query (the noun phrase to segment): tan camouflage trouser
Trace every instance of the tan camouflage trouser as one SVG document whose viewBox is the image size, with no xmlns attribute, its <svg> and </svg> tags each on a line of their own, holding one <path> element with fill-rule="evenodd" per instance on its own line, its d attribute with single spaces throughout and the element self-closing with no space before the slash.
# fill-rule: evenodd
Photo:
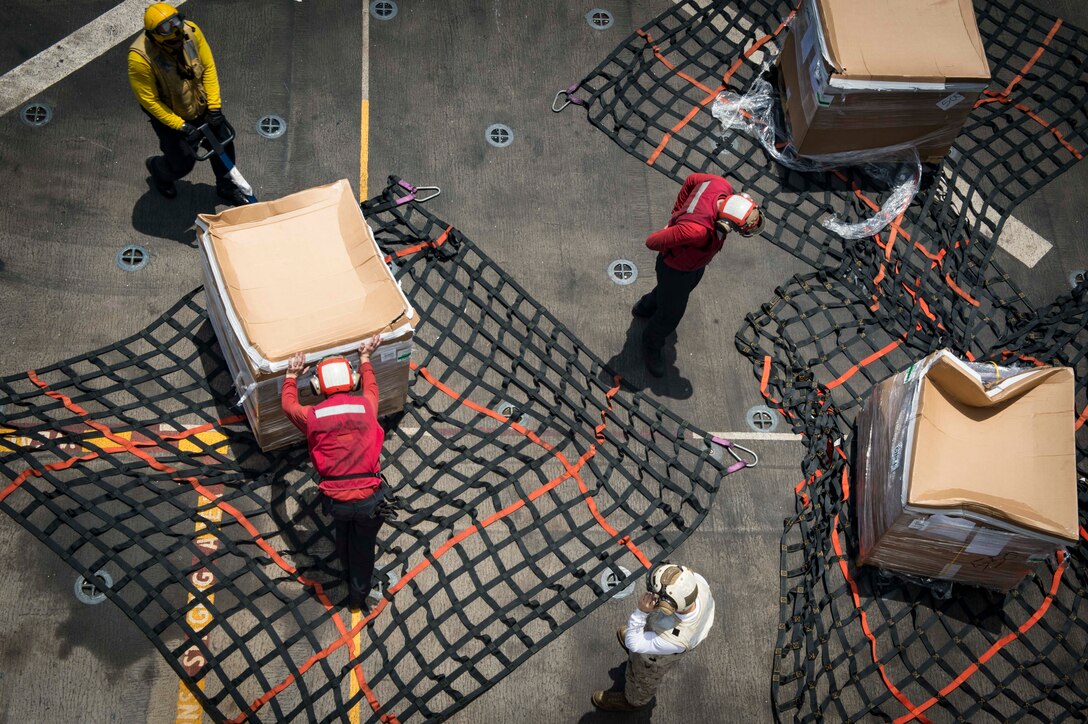
<svg viewBox="0 0 1088 724">
<path fill-rule="evenodd" d="M 674 666 L 685 656 L 687 652 L 677 654 L 651 655 L 630 653 L 626 667 L 624 696 L 630 705 L 639 706 L 645 706 L 653 698 L 660 683 L 669 670 Z"/>
</svg>

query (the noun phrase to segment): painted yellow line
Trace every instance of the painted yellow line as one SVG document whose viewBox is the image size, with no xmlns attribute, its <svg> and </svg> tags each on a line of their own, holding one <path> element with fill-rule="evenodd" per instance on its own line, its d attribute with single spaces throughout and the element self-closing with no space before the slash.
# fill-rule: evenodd
<svg viewBox="0 0 1088 724">
<path fill-rule="evenodd" d="M 95 452 L 116 452 L 126 450 L 115 441 L 103 436 L 85 439 L 84 444 L 91 447 L 78 446 L 72 443 L 59 443 L 60 447 L 78 451 L 82 453 Z M 7 434 L 0 437 L 0 452 L 17 452 L 20 448 L 34 447 L 37 443 L 32 437 Z M 119 439 L 132 440 L 132 432 L 120 432 L 115 434 Z M 2 432 L 15 432 L 6 429 Z"/>
<path fill-rule="evenodd" d="M 359 192 L 360 202 L 364 201 L 368 196 L 368 147 L 369 125 L 369 100 L 364 98 L 361 102 L 360 137 L 361 137 L 360 156 L 360 173 Z"/>
<path fill-rule="evenodd" d="M 360 76 L 360 95 L 361 103 L 360 126 L 360 170 L 358 194 L 360 202 L 368 198 L 369 130 L 369 22 L 370 18 L 369 3 L 364 0 L 360 5 L 362 20 L 360 42 L 361 57 Z"/>
<path fill-rule="evenodd" d="M 183 681 L 179 678 L 176 708 L 175 724 L 203 724 L 203 712 L 199 702 Z M 202 602 L 190 607 L 186 614 L 186 622 L 194 633 L 200 633 L 212 620 L 212 614 Z M 214 534 L 200 533 L 207 528 L 207 523 L 198 520 L 194 527 L 197 534 L 195 542 L 204 551 L 215 551 L 218 546 L 218 540 Z M 190 582 L 199 591 L 205 591 L 215 583 L 214 575 L 206 568 L 199 568 L 190 575 Z M 200 668 L 206 663 L 198 647 L 193 644 L 182 657 L 182 666 Z M 222 518 L 222 511 L 217 507 L 210 507 L 198 514 L 207 521 L 220 522 Z M 202 495 L 198 497 L 198 508 L 209 506 L 213 501 Z M 196 686 L 203 692 L 205 687 L 204 679 L 199 679 Z M 187 600 L 191 604 L 195 598 L 195 594 L 189 592 Z M 209 603 L 214 603 L 214 592 L 207 596 Z M 209 643 L 206 636 L 203 643 Z"/>
<path fill-rule="evenodd" d="M 217 445 L 227 440 L 226 435 L 217 431 L 206 431 L 178 441 L 178 449 L 183 452 L 197 453 L 206 451 L 210 447 L 215 446 L 215 452 L 222 454 L 229 454 L 229 446 L 225 445 Z M 193 442 L 194 439 L 200 443 Z"/>
<path fill-rule="evenodd" d="M 6 436 L 0 439 L 0 452 L 16 452 L 21 448 L 32 446 L 33 442 L 31 438 L 23 436 Z"/>
<path fill-rule="evenodd" d="M 349 712 L 349 720 L 350 724 L 359 724 L 360 720 L 360 710 L 363 700 L 360 698 L 360 702 L 353 706 Z M 349 676 L 349 700 L 360 692 L 357 678 L 353 671 Z M 351 615 L 351 628 L 354 629 L 362 620 L 362 615 L 360 611 L 353 611 Z M 353 644 L 355 652 L 361 652 L 361 632 L 355 636 Z"/>
<path fill-rule="evenodd" d="M 228 437 L 220 432 L 211 430 L 177 441 L 178 451 L 189 453 L 202 453 L 213 447 L 218 454 L 229 454 L 230 448 L 224 444 Z M 16 430 L 0 428 L 0 452 L 16 452 L 21 448 L 32 447 L 36 441 L 27 436 L 10 435 Z M 85 439 L 84 445 L 77 448 L 82 452 L 98 452 L 107 453 L 124 452 L 126 448 L 117 444 L 115 440 L 103 436 Z M 132 440 L 132 431 L 114 432 L 117 438 Z"/>
<path fill-rule="evenodd" d="M 99 437 L 87 438 L 83 443 L 92 447 L 88 448 L 82 448 L 84 452 L 100 452 L 116 450 L 123 450 L 124 446 L 119 446 L 116 441 L 108 437 L 103 436 Z M 128 441 L 132 439 L 132 431 L 119 432 L 114 433 L 114 437 Z"/>
<path fill-rule="evenodd" d="M 184 683 L 179 678 L 175 724 L 203 724 L 203 712 L 200 703 Z M 197 685 L 203 692 L 204 688 L 204 681 L 200 680 Z"/>
<path fill-rule="evenodd" d="M 360 127 L 360 175 L 359 188 L 360 202 L 369 197 L 369 109 L 369 3 L 362 2 L 361 64 L 360 72 L 361 78 L 360 94 L 361 100 Z M 358 724 L 361 720 L 361 708 L 365 697 L 360 697 L 359 702 L 348 710 L 348 719 L 351 724 Z M 360 692 L 358 681 L 353 670 L 349 675 L 349 701 Z M 362 620 L 361 612 L 356 611 L 351 613 L 351 625 L 354 629 Z M 356 652 L 361 652 L 361 632 L 354 637 L 353 645 Z"/>
</svg>

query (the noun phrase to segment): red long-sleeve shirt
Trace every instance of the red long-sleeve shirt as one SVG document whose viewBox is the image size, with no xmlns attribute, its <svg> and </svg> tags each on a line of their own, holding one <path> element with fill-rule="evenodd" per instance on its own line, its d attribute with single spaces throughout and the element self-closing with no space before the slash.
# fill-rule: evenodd
<svg viewBox="0 0 1088 724">
<path fill-rule="evenodd" d="M 384 435 L 376 417 L 379 399 L 379 389 L 371 365 L 368 360 L 359 367 L 363 400 L 370 422 L 365 435 L 339 434 L 322 441 L 321 450 L 315 450 L 311 438 L 310 422 L 314 410 L 358 403 L 358 397 L 346 392 L 332 395 L 318 405 L 311 406 L 299 404 L 296 377 L 286 377 L 281 395 L 281 405 L 288 419 L 302 432 L 307 435 L 312 460 L 319 474 L 323 476 L 338 477 L 359 473 L 361 478 L 375 475 L 374 485 L 355 489 L 329 491 L 324 484 L 321 490 L 339 500 L 360 500 L 369 497 L 378 487 L 377 475 L 380 471 L 380 456 Z"/>
<path fill-rule="evenodd" d="M 721 184 L 725 195 L 732 194 L 732 187 L 719 176 L 709 174 L 693 173 L 687 177 L 677 197 L 668 226 L 649 235 L 646 241 L 647 247 L 662 254 L 668 267 L 683 271 L 692 271 L 705 267 L 722 247 L 724 239 L 715 229 L 715 217 L 710 213 L 704 213 L 697 218 L 683 212 L 691 203 L 699 200 L 691 198 L 698 187 L 707 181 Z M 713 208 L 713 204 L 704 203 L 700 206 Z M 678 215 L 684 217 L 677 222 Z"/>
</svg>

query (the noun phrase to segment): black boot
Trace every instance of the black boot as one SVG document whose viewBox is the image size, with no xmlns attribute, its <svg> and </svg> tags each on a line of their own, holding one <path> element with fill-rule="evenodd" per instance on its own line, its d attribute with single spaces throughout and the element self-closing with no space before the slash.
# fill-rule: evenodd
<svg viewBox="0 0 1088 724">
<path fill-rule="evenodd" d="M 660 378 L 664 376 L 666 368 L 663 352 L 661 348 L 649 346 L 643 343 L 643 352 L 644 362 L 647 369 L 654 377 Z"/>
<path fill-rule="evenodd" d="M 174 199 L 177 195 L 176 187 L 173 181 L 159 174 L 157 170 L 156 157 L 150 157 L 145 160 L 145 165 L 150 175 L 154 187 L 161 195 L 168 199 Z"/>
<path fill-rule="evenodd" d="M 605 691 L 601 690 L 594 693 L 591 698 L 593 705 L 600 709 L 607 711 L 622 712 L 632 712 L 640 710 L 645 707 L 630 704 L 626 699 L 623 692 L 619 692 Z"/>
<path fill-rule="evenodd" d="M 371 609 L 371 604 L 367 597 L 351 593 L 348 599 L 348 606 L 351 611 L 358 611 L 364 613 L 369 613 Z"/>
</svg>

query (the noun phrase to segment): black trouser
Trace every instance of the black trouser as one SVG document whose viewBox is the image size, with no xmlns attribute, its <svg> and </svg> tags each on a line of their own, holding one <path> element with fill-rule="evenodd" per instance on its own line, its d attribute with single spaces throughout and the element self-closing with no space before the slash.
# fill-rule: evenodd
<svg viewBox="0 0 1088 724">
<path fill-rule="evenodd" d="M 170 128 L 148 114 L 153 129 L 159 140 L 159 147 L 164 155 L 154 158 L 153 163 L 157 175 L 164 180 L 178 180 L 189 174 L 196 164 L 196 159 L 187 141 L 184 133 Z M 229 178 L 229 170 L 214 152 L 209 159 L 217 180 L 217 187 L 233 188 L 234 184 Z M 223 146 L 226 155 L 234 162 L 235 158 L 234 142 L 232 141 Z M 198 127 L 204 123 L 205 119 L 203 115 L 190 123 Z"/>
<path fill-rule="evenodd" d="M 379 488 L 373 495 L 362 501 L 339 501 L 323 495 L 323 505 L 325 514 L 333 518 L 336 551 L 349 587 L 349 596 L 352 601 L 362 603 L 370 590 L 375 565 L 377 537 L 383 521 L 376 513 L 377 506 L 385 499 L 383 488 Z"/>
<path fill-rule="evenodd" d="M 686 310 L 690 294 L 699 283 L 706 268 L 690 271 L 682 271 L 674 269 L 666 264 L 663 255 L 658 254 L 655 265 L 657 281 L 655 288 L 638 300 L 637 306 L 644 315 L 651 315 L 641 337 L 645 347 L 653 349 L 662 349 L 668 336 L 676 330 Z"/>
</svg>

